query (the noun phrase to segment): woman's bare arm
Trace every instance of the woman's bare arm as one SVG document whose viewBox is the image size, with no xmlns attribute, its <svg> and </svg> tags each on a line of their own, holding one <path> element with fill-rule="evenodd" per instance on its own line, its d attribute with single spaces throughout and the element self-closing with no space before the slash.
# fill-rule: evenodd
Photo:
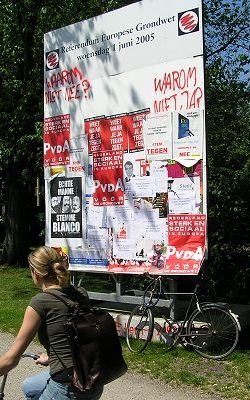
<svg viewBox="0 0 250 400">
<path fill-rule="evenodd" d="M 15 339 L 13 344 L 10 348 L 4 355 L 0 357 L 0 376 L 5 374 L 9 372 L 13 368 L 17 365 L 21 357 L 21 356 L 35 336 L 41 324 L 41 319 L 39 315 L 32 307 L 28 306 L 25 312 L 22 325 Z"/>
</svg>

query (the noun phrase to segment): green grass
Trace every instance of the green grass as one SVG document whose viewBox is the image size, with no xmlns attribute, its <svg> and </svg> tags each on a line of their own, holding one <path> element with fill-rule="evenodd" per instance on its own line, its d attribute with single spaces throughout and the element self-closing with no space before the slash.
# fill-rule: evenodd
<svg viewBox="0 0 250 400">
<path fill-rule="evenodd" d="M 164 344 L 150 343 L 145 351 L 141 354 L 135 355 L 129 351 L 124 340 L 123 341 L 124 354 L 130 370 L 148 375 L 154 379 L 158 379 L 162 382 L 169 383 L 173 386 L 179 386 L 197 388 L 207 393 L 219 395 L 226 399 L 250 400 L 250 351 L 236 351 L 223 361 L 217 361 L 205 359 L 201 357 L 192 351 L 178 347 L 168 352 L 164 348 Z M 18 330 L 22 321 L 24 311 L 29 302 L 29 299 L 38 292 L 33 283 L 28 269 L 4 267 L 0 267 L 0 330 L 15 334 Z M 95 282 L 87 282 L 88 290 L 92 290 L 96 289 Z M 98 290 L 103 291 L 101 287 L 101 283 L 94 279 L 98 285 Z M 106 290 L 110 282 L 106 281 Z"/>
<path fill-rule="evenodd" d="M 16 333 L 18 330 L 22 321 L 24 311 L 28 304 L 30 299 L 34 294 L 38 293 L 38 289 L 35 287 L 31 278 L 29 269 L 4 267 L 0 267 L 0 307 L 1 311 L 0 316 L 0 330 L 12 333 Z"/>
<path fill-rule="evenodd" d="M 137 355 L 131 354 L 124 343 L 123 345 L 124 353 L 130 369 L 141 373 L 146 374 L 163 382 L 172 384 L 174 386 L 181 385 L 183 386 L 196 387 L 205 392 L 211 394 L 217 394 L 227 399 L 250 400 L 250 351 L 235 351 L 229 357 L 222 361 L 211 360 L 203 358 L 194 352 L 181 347 L 177 347 L 168 352 L 164 350 L 164 344 L 150 343 L 147 348 L 143 353 Z"/>
</svg>

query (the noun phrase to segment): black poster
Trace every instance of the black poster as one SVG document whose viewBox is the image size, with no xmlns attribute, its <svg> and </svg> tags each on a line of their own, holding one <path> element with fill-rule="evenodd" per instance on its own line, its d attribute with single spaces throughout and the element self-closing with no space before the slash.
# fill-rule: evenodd
<svg viewBox="0 0 250 400">
<path fill-rule="evenodd" d="M 52 179 L 50 187 L 51 209 L 51 238 L 82 238 L 82 177 L 76 177 L 68 178 L 62 177 Z"/>
</svg>

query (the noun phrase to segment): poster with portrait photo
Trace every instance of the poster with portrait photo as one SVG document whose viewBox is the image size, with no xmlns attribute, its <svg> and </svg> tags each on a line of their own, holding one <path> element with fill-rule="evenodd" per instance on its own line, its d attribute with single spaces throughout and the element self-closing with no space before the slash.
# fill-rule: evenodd
<svg viewBox="0 0 250 400">
<path fill-rule="evenodd" d="M 51 238 L 82 238 L 82 177 L 56 177 L 50 181 L 51 217 Z"/>
<path fill-rule="evenodd" d="M 134 178 L 142 176 L 147 174 L 142 174 L 142 170 L 141 166 L 142 160 L 145 164 L 145 157 L 143 152 L 139 152 L 135 153 L 124 153 L 123 158 L 123 178 L 124 184 L 126 187 L 126 183 L 131 182 Z"/>
</svg>

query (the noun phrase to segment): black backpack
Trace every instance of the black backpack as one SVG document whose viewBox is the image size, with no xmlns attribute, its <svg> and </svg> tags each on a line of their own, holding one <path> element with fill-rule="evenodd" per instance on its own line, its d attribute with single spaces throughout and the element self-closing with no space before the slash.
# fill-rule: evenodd
<svg viewBox="0 0 250 400">
<path fill-rule="evenodd" d="M 87 391 L 97 386 L 109 383 L 125 374 L 127 370 L 127 366 L 123 357 L 121 344 L 113 317 L 106 311 L 85 306 L 80 306 L 80 304 L 64 298 L 58 293 L 47 290 L 43 293 L 49 294 L 56 297 L 71 309 L 65 324 L 65 329 L 71 349 L 74 366 L 73 367 L 72 386 L 81 391 Z M 63 368 L 67 369 L 60 357 L 56 354 L 62 364 Z"/>
</svg>

